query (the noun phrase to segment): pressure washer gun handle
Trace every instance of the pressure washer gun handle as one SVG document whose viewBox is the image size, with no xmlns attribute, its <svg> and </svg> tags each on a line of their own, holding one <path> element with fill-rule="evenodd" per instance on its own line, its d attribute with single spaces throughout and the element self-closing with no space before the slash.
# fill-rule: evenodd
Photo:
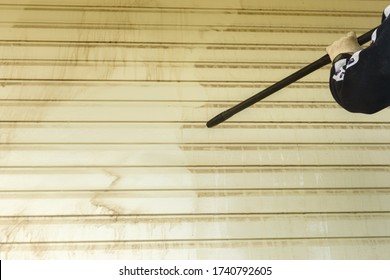
<svg viewBox="0 0 390 280">
<path fill-rule="evenodd" d="M 207 127 L 210 128 L 215 126 L 223 122 L 239 112 L 263 99 L 285 87 L 298 80 L 317 70 L 330 63 L 331 61 L 327 54 L 322 57 L 287 77 L 267 88 L 244 101 L 225 111 L 216 116 L 207 122 Z M 371 36 L 377 27 L 365 33 L 357 38 L 360 45 L 363 45 L 371 40 Z"/>
</svg>

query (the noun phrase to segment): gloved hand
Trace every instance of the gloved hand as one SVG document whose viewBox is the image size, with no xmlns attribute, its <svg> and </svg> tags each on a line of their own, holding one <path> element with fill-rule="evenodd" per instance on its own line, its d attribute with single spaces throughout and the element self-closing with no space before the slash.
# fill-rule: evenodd
<svg viewBox="0 0 390 280">
<path fill-rule="evenodd" d="M 352 54 L 358 51 L 364 49 L 358 44 L 357 39 L 355 32 L 349 32 L 346 36 L 341 38 L 326 48 L 326 50 L 332 62 L 339 54 L 344 53 L 348 53 Z"/>
</svg>

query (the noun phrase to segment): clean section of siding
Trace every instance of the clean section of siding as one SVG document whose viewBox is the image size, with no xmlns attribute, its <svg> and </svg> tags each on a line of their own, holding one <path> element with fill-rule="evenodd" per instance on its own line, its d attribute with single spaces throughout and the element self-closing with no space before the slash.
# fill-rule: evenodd
<svg viewBox="0 0 390 280">
<path fill-rule="evenodd" d="M 378 25 L 386 1 L 320 1 L 190 0 L 129 1 L 77 0 L 55 1 L 49 0 L 0 1 L 0 45 L 0 258 L 15 259 L 73 258 L 77 259 L 390 259 L 390 111 L 386 109 L 377 114 L 367 116 L 345 112 L 332 99 L 328 87 L 329 66 L 323 68 L 240 113 L 217 127 L 209 129 L 204 125 L 209 119 L 322 56 L 326 46 L 351 29 L 361 34 Z"/>
</svg>

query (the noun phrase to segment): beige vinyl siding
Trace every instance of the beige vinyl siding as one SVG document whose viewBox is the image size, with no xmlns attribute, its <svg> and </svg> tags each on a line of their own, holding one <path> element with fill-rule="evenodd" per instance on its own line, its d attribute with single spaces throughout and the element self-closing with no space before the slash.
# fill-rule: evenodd
<svg viewBox="0 0 390 280">
<path fill-rule="evenodd" d="M 390 110 L 386 109 L 375 115 L 352 114 L 344 111 L 332 99 L 328 87 L 329 65 L 238 114 L 219 126 L 209 129 L 204 125 L 209 119 L 324 55 L 325 47 L 351 29 L 361 34 L 378 25 L 387 1 L 205 0 L 106 1 L 102 0 L 0 0 L 0 47 L 0 259 L 347 259 L 390 259 Z"/>
</svg>

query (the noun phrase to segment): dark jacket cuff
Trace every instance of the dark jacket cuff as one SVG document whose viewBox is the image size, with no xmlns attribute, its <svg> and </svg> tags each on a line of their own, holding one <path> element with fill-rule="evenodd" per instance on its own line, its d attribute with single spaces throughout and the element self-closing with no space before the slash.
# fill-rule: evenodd
<svg viewBox="0 0 390 280">
<path fill-rule="evenodd" d="M 338 61 L 342 59 L 347 59 L 348 61 L 351 56 L 352 58 L 352 54 L 348 53 L 342 53 L 338 55 L 337 55 L 332 62 L 333 65 Z"/>
</svg>

